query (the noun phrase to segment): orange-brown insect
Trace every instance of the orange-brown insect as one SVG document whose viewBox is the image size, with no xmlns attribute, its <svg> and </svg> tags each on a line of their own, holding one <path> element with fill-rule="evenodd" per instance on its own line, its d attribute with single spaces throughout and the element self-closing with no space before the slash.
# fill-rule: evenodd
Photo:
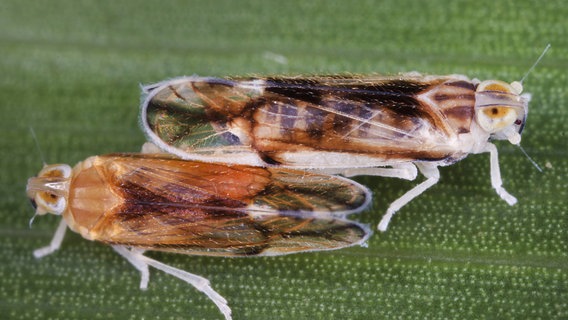
<svg viewBox="0 0 568 320">
<path fill-rule="evenodd" d="M 225 299 L 211 288 L 207 279 L 169 266 L 143 255 L 147 249 L 187 254 L 233 257 L 240 256 L 269 256 L 308 251 L 331 250 L 364 243 L 370 234 L 368 227 L 346 219 L 345 215 L 363 210 L 370 202 L 370 193 L 365 187 L 343 178 L 278 168 L 267 168 L 186 161 L 167 154 L 113 154 L 91 157 L 73 167 L 64 164 L 45 166 L 36 177 L 28 179 L 27 194 L 37 208 L 37 214 L 51 213 L 64 216 L 50 245 L 35 251 L 34 255 L 39 258 L 52 253 L 60 247 L 67 226 L 87 239 L 110 244 L 142 273 L 141 288 L 146 289 L 149 278 L 149 266 L 159 269 L 191 284 L 211 298 L 227 319 L 231 318 L 231 311 Z"/>
<path fill-rule="evenodd" d="M 380 230 L 385 230 L 393 214 L 414 198 L 438 182 L 440 175 L 437 167 L 451 165 L 470 154 L 489 153 L 491 166 L 491 184 L 501 198 L 512 206 L 517 200 L 502 187 L 497 149 L 490 139 L 505 139 L 515 145 L 519 145 L 527 114 L 530 95 L 522 93 L 521 82 L 506 83 L 494 80 L 482 81 L 470 80 L 464 76 L 426 76 L 413 73 L 394 77 L 368 76 L 347 76 L 252 78 L 223 79 L 200 77 L 185 77 L 166 81 L 144 88 L 145 99 L 141 110 L 141 124 L 148 138 L 161 149 L 185 159 L 194 159 L 211 162 L 236 163 L 265 167 L 276 166 L 304 169 L 349 176 L 362 174 L 415 179 L 419 170 L 427 179 L 393 202 L 379 225 Z"/>
</svg>

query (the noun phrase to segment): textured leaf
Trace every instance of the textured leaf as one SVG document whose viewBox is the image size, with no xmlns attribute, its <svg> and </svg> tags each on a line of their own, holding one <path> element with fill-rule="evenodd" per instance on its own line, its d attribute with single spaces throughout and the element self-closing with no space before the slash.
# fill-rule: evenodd
<svg viewBox="0 0 568 320">
<path fill-rule="evenodd" d="M 526 79 L 525 90 L 534 94 L 522 145 L 545 170 L 540 174 L 515 146 L 498 143 L 505 188 L 520 199 L 512 208 L 502 201 L 490 187 L 487 155 L 472 156 L 451 167 L 443 168 L 440 183 L 399 212 L 386 233 L 372 235 L 368 247 L 270 258 L 233 259 L 197 257 L 151 253 L 152 257 L 210 279 L 214 288 L 228 299 L 236 319 L 509 318 L 568 318 L 568 157 L 567 128 L 568 8 L 563 1 L 362 1 L 86 1 L 29 2 L 4 0 L 0 3 L 0 145 L 2 150 L 0 184 L 0 312 L 2 318 L 29 319 L 221 318 L 215 306 L 196 290 L 178 280 L 153 270 L 148 291 L 139 291 L 139 273 L 106 246 L 85 240 L 69 232 L 60 251 L 37 261 L 30 252 L 50 242 L 58 217 L 38 217 L 30 230 L 27 223 L 34 212 L 25 199 L 25 180 L 39 171 L 42 161 L 28 129 L 34 127 L 47 163 L 64 162 L 73 164 L 93 154 L 138 151 L 145 138 L 137 126 L 139 86 L 177 76 L 197 74 L 205 76 L 352 72 L 357 73 L 391 73 L 417 71 L 436 74 L 458 73 L 482 79 L 519 80 L 549 42 L 553 49 Z M 417 183 L 365 176 L 357 179 L 374 190 L 374 206 L 357 219 L 375 226 L 390 202 Z"/>
</svg>

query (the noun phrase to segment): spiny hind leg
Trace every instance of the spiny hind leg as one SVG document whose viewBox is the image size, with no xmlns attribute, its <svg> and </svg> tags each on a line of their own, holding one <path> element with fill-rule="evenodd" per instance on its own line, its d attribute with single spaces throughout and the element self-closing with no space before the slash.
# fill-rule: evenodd
<svg viewBox="0 0 568 320">
<path fill-rule="evenodd" d="M 150 258 L 143 255 L 144 250 L 133 248 L 130 249 L 124 246 L 114 245 L 113 249 L 129 261 L 135 268 L 141 272 L 142 279 L 140 285 L 141 289 L 146 289 L 149 278 L 149 265 L 155 268 L 171 275 L 193 286 L 198 290 L 202 292 L 210 298 L 217 306 L 224 316 L 226 320 L 232 319 L 231 314 L 231 310 L 226 299 L 214 290 L 212 288 L 209 281 L 205 278 L 165 264 Z"/>
<path fill-rule="evenodd" d="M 160 148 L 153 143 L 151 142 L 145 142 L 142 147 L 141 149 L 141 153 L 146 154 L 152 154 L 165 153 Z"/>
<path fill-rule="evenodd" d="M 346 177 L 352 177 L 362 175 L 366 175 L 386 177 L 390 177 L 408 180 L 412 180 L 416 179 L 417 175 L 417 170 L 416 166 L 412 163 L 400 163 L 398 164 L 388 165 L 384 167 L 369 167 L 353 168 L 329 169 L 315 170 L 319 173 L 330 174 L 338 174 L 342 175 Z"/>
<path fill-rule="evenodd" d="M 439 181 L 440 175 L 439 171 L 437 166 L 432 164 L 426 163 L 417 163 L 416 165 L 420 171 L 427 179 L 410 190 L 393 202 L 392 202 L 387 211 L 379 223 L 378 228 L 381 231 L 386 231 L 386 230 L 391 219 L 394 214 L 405 205 L 434 185 Z"/>
</svg>

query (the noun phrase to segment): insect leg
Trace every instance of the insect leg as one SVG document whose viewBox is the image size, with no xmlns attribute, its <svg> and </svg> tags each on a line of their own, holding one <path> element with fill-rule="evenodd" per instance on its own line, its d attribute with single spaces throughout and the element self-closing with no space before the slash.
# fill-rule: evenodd
<svg viewBox="0 0 568 320">
<path fill-rule="evenodd" d="M 495 145 L 491 143 L 487 143 L 485 146 L 484 151 L 490 153 L 490 166 L 491 182 L 492 186 L 496 191 L 498 195 L 510 205 L 513 205 L 517 203 L 517 199 L 506 191 L 502 186 L 502 182 L 498 158 L 498 153 L 497 149 Z"/>
<path fill-rule="evenodd" d="M 35 258 L 41 258 L 48 255 L 52 253 L 60 248 L 67 228 L 67 224 L 64 219 L 61 219 L 60 223 L 49 245 L 38 249 L 34 250 L 33 254 Z"/>
<path fill-rule="evenodd" d="M 412 180 L 416 179 L 417 175 L 417 169 L 415 165 L 411 163 L 392 164 L 390 168 L 379 168 L 375 167 L 371 168 L 354 168 L 346 169 L 340 173 L 346 177 L 351 177 L 361 175 L 369 175 L 385 177 L 390 177 L 403 179 L 408 180 Z"/>
<path fill-rule="evenodd" d="M 123 246 L 116 245 L 111 247 L 117 252 L 130 262 L 135 268 L 141 272 L 141 276 L 140 289 L 146 290 L 148 285 L 149 279 L 149 270 L 148 265 L 137 257 L 140 256 L 145 252 L 142 250 L 131 248 L 130 250 Z"/>
<path fill-rule="evenodd" d="M 417 163 L 416 165 L 420 171 L 427 179 L 410 190 L 408 191 L 402 196 L 393 202 L 392 202 L 387 211 L 379 223 L 378 229 L 385 232 L 392 217 L 397 211 L 416 197 L 421 194 L 439 181 L 440 175 L 438 168 L 434 165 L 426 163 Z"/>
<path fill-rule="evenodd" d="M 160 150 L 158 146 L 151 142 L 145 142 L 142 147 L 141 149 L 141 153 L 146 154 L 162 153 L 165 151 Z"/>
<path fill-rule="evenodd" d="M 123 246 L 113 246 L 114 250 L 123 256 L 139 270 L 141 271 L 143 280 L 142 279 L 141 288 L 146 276 L 146 284 L 148 276 L 143 275 L 148 271 L 148 265 L 180 279 L 193 286 L 198 290 L 202 292 L 210 298 L 217 306 L 224 316 L 226 320 L 232 319 L 231 314 L 231 310 L 226 299 L 212 289 L 209 280 L 200 276 L 175 268 L 143 255 L 144 250 L 133 249 L 129 249 Z"/>
</svg>

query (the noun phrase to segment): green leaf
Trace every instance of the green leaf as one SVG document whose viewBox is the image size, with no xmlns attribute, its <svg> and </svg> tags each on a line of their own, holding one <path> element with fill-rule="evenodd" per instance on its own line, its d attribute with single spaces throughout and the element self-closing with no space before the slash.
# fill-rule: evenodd
<svg viewBox="0 0 568 320">
<path fill-rule="evenodd" d="M 140 85 L 183 75 L 221 76 L 225 75 L 323 73 L 393 73 L 415 71 L 434 74 L 462 74 L 482 79 L 520 80 L 548 42 L 553 47 L 525 81 L 525 90 L 534 94 L 522 145 L 545 170 L 540 174 L 514 145 L 498 143 L 504 187 L 520 199 L 512 208 L 502 201 L 490 187 L 488 155 L 476 155 L 441 170 L 441 182 L 402 209 L 394 218 L 387 233 L 374 233 L 367 246 L 332 252 L 291 255 L 283 257 L 239 259 L 197 257 L 156 253 L 148 254 L 159 260 L 210 279 L 215 290 L 228 299 L 236 319 L 512 318 L 568 318 L 568 180 L 567 127 L 568 8 L 563 1 L 364 1 L 119 1 L 99 0 L 32 2 L 4 0 L 0 4 L 0 166 L 0 312 L 2 318 L 21 319 L 56 318 L 63 319 L 222 318 L 215 306 L 197 290 L 170 276 L 152 270 L 148 291 L 139 290 L 139 273 L 109 248 L 69 232 L 60 251 L 37 261 L 30 252 L 48 243 L 60 218 L 52 216 L 36 219 L 31 229 L 27 226 L 33 212 L 24 195 L 26 179 L 39 171 L 43 162 L 28 129 L 34 127 L 46 162 L 75 163 L 95 154 L 138 151 L 145 138 L 137 125 Z M 418 182 L 364 176 L 357 180 L 374 190 L 373 208 L 355 218 L 375 226 L 390 203 Z"/>
</svg>

